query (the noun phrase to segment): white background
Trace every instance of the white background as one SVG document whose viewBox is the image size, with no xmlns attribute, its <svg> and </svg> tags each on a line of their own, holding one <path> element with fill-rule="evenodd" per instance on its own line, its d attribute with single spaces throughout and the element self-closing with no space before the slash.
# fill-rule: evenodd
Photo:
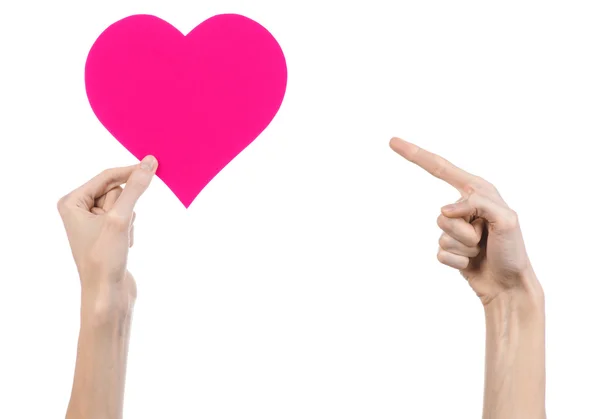
<svg viewBox="0 0 600 419">
<path fill-rule="evenodd" d="M 484 319 L 481 304 L 458 273 L 436 262 L 439 208 L 459 198 L 455 190 L 394 154 L 388 147 L 389 137 L 402 136 L 491 181 L 519 214 L 528 250 L 547 297 L 547 402 L 549 418 L 599 417 L 600 380 L 598 237 L 598 141 L 600 137 L 600 13 L 591 2 L 367 1 L 357 2 L 311 1 L 40 1 L 3 1 L 0 7 L 0 179 L 1 183 L 0 344 L 0 418 L 63 418 L 70 393 L 78 333 L 79 283 L 56 205 L 57 199 L 104 169 L 137 162 L 97 121 L 87 101 L 83 80 L 86 55 L 96 38 L 110 23 L 132 14 L 145 13 L 164 18 L 185 33 L 213 14 L 234 12 L 258 21 L 278 39 L 288 60 L 288 90 L 279 114 L 259 138 L 214 179 L 187 210 L 158 178 L 137 205 L 136 240 L 129 263 L 139 289 L 130 345 L 125 418 L 475 418 L 481 416 L 484 358 Z"/>
</svg>

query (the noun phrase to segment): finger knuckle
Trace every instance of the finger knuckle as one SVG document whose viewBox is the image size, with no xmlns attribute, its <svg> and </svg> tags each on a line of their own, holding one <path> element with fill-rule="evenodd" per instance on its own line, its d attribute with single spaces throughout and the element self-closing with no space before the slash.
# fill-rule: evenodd
<svg viewBox="0 0 600 419">
<path fill-rule="evenodd" d="M 445 249 L 447 250 L 450 246 L 450 242 L 449 238 L 446 234 L 442 234 L 439 239 L 438 242 L 440 248 Z"/>
<path fill-rule="evenodd" d="M 514 229 L 519 227 L 519 218 L 517 212 L 511 209 L 507 209 L 506 215 L 503 218 L 503 228 L 506 229 Z"/>
<path fill-rule="evenodd" d="M 57 202 L 56 206 L 59 213 L 62 213 L 64 208 L 64 197 L 61 197 Z"/>
<path fill-rule="evenodd" d="M 69 201 L 70 203 L 71 198 L 70 194 L 67 194 L 59 199 L 56 204 L 58 212 L 62 214 L 66 211 L 69 206 Z"/>
<path fill-rule="evenodd" d="M 437 259 L 439 263 L 445 264 L 446 262 L 445 252 L 441 249 L 439 249 L 437 253 Z"/>
<path fill-rule="evenodd" d="M 479 176 L 476 176 L 474 180 L 471 182 L 469 186 L 474 190 L 479 191 L 484 191 L 491 192 L 497 194 L 498 192 L 497 188 L 492 183 L 485 179 Z"/>
<path fill-rule="evenodd" d="M 419 155 L 421 154 L 423 150 L 419 147 L 417 145 L 415 152 L 408 156 L 407 158 L 410 162 L 415 163 L 417 160 Z"/>
<path fill-rule="evenodd" d="M 442 230 L 446 228 L 447 224 L 446 222 L 446 218 L 444 215 L 440 214 L 437 218 L 436 222 L 439 228 L 443 229 Z"/>
<path fill-rule="evenodd" d="M 466 192 L 475 193 L 476 191 L 480 191 L 484 189 L 485 183 L 484 185 L 485 180 L 478 176 L 477 176 L 469 182 L 468 183 L 465 188 L 468 191 Z"/>
</svg>

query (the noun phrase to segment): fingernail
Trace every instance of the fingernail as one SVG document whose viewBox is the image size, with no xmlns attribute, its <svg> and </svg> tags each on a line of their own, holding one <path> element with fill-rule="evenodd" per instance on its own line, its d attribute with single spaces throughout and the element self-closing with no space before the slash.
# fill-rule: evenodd
<svg viewBox="0 0 600 419">
<path fill-rule="evenodd" d="M 146 156 L 141 162 L 141 166 L 140 164 L 141 169 L 149 171 L 152 171 L 155 166 L 156 162 L 156 159 L 152 156 L 148 155 L 150 156 Z"/>
<path fill-rule="evenodd" d="M 454 204 L 450 204 L 445 206 L 443 206 L 440 210 L 450 212 L 456 209 L 456 205 Z"/>
</svg>

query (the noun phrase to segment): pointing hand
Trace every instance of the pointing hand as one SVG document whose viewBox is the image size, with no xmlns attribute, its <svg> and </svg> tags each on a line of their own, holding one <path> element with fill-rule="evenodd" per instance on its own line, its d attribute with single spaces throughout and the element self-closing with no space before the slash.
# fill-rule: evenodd
<svg viewBox="0 0 600 419">
<path fill-rule="evenodd" d="M 438 260 L 442 263 L 459 270 L 485 305 L 502 293 L 515 290 L 523 290 L 538 293 L 537 282 L 527 254 L 516 212 L 509 207 L 492 184 L 457 167 L 439 156 L 398 138 L 393 138 L 390 142 L 390 147 L 401 156 L 457 189 L 462 196 L 457 202 L 443 207 L 437 221 L 438 225 L 443 231 L 439 244 Z"/>
</svg>

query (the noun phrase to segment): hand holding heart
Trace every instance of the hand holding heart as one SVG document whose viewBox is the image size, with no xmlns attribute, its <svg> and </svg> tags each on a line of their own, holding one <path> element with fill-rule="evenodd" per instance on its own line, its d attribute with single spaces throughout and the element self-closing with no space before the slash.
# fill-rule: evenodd
<svg viewBox="0 0 600 419">
<path fill-rule="evenodd" d="M 516 212 L 509 207 L 492 184 L 483 179 L 462 170 L 441 157 L 398 138 L 394 138 L 389 142 L 392 149 L 406 159 L 454 187 L 460 192 L 461 198 L 458 202 L 443 207 L 437 222 L 443 233 L 439 241 L 438 261 L 459 270 L 485 305 L 501 294 L 516 291 L 525 291 L 532 294 L 540 294 L 540 289 L 528 257 Z"/>
<path fill-rule="evenodd" d="M 135 219 L 134 207 L 140 197 L 148 187 L 157 169 L 157 163 L 155 157 L 149 156 L 136 165 L 106 170 L 59 200 L 58 209 L 63 221 L 76 265 L 79 272 L 83 294 L 91 294 L 95 304 L 105 304 L 104 309 L 108 312 L 114 309 L 127 311 L 136 299 L 136 283 L 127 268 L 128 249 L 133 245 L 133 223 Z M 124 190 L 119 186 L 126 182 Z"/>
</svg>

